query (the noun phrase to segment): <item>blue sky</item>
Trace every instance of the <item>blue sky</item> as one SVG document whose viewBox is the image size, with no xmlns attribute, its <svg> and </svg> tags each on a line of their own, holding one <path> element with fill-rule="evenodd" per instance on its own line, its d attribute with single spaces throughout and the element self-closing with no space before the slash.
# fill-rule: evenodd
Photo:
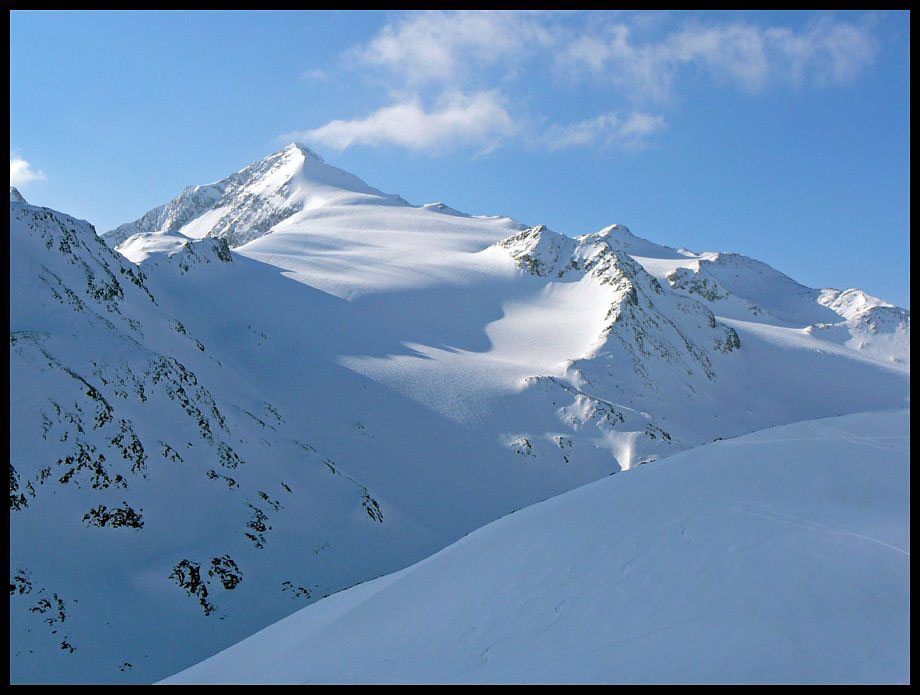
<svg viewBox="0 0 920 695">
<path fill-rule="evenodd" d="M 621 222 L 651 241 L 698 250 L 738 251 L 762 260 L 810 286 L 856 287 L 909 307 L 910 33 L 909 13 L 215 13 L 54 13 L 17 11 L 11 14 L 10 132 L 11 178 L 30 201 L 88 219 L 102 232 L 174 197 L 184 186 L 217 180 L 295 139 L 306 143 L 330 162 L 416 204 L 440 200 L 472 214 L 504 214 L 573 235 Z"/>
</svg>

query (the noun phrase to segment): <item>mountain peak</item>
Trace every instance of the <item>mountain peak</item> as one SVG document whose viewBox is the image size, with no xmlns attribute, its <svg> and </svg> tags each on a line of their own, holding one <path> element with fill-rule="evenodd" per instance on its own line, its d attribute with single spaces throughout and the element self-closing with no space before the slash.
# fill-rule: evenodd
<svg viewBox="0 0 920 695">
<path fill-rule="evenodd" d="M 15 186 L 10 186 L 10 202 L 24 203 L 28 203 Z"/>
<path fill-rule="evenodd" d="M 101 235 L 112 248 L 136 234 L 177 234 L 182 238 L 220 237 L 226 239 L 230 246 L 236 247 L 269 233 L 273 227 L 298 212 L 334 205 L 370 204 L 407 205 L 399 196 L 384 194 L 357 177 L 325 162 L 322 157 L 301 143 L 291 142 L 279 150 L 212 184 L 186 187 L 174 200 L 149 211 L 137 220 L 122 225 Z"/>
<path fill-rule="evenodd" d="M 323 163 L 326 161 L 318 154 L 303 144 L 296 142 L 291 142 L 284 147 L 280 152 L 282 154 L 297 152 L 301 153 L 306 159 L 313 159 Z"/>
<path fill-rule="evenodd" d="M 604 228 L 596 234 L 601 237 L 616 236 L 618 235 L 624 237 L 635 237 L 627 226 L 619 224 L 613 224 Z"/>
</svg>

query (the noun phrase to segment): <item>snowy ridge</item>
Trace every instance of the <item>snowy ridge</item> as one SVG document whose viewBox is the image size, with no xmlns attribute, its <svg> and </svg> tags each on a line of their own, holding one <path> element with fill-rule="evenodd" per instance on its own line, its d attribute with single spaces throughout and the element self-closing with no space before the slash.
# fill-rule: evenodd
<svg viewBox="0 0 920 695">
<path fill-rule="evenodd" d="M 693 449 L 657 464 L 588 485 L 498 520 L 416 565 L 322 600 L 171 679 L 166 683 L 832 683 L 909 681 L 908 579 L 909 575 L 908 485 L 909 413 L 901 411 L 858 415 L 799 423 Z"/>
<path fill-rule="evenodd" d="M 810 332 L 821 331 L 830 340 L 845 344 L 883 361 L 909 365 L 910 312 L 871 296 L 856 288 L 843 291 L 832 289 L 817 290 L 804 287 L 765 265 L 737 254 L 708 254 L 709 258 L 696 261 L 696 269 L 676 268 L 666 277 L 671 286 L 706 301 L 713 310 L 730 318 L 800 327 Z M 752 284 L 752 275 L 759 281 Z M 724 269 L 731 268 L 730 276 Z M 752 267 L 756 269 L 756 273 L 749 272 Z"/>
<path fill-rule="evenodd" d="M 153 209 L 134 222 L 122 225 L 102 235 L 113 248 L 136 234 L 176 234 L 194 238 L 209 236 L 226 239 L 231 246 L 238 246 L 266 233 L 274 226 L 299 211 L 349 199 L 370 199 L 383 204 L 406 204 L 397 196 L 388 196 L 372 188 L 356 177 L 325 163 L 318 155 L 302 145 L 294 143 L 216 183 L 186 188 L 178 197 L 164 205 Z"/>
<path fill-rule="evenodd" d="M 661 282 L 680 294 L 701 301 L 718 317 L 736 321 L 803 330 L 837 344 L 843 344 L 883 363 L 909 365 L 910 312 L 858 290 L 815 289 L 806 287 L 766 264 L 740 254 L 715 252 L 697 252 L 660 246 L 634 236 L 625 227 L 613 225 L 609 243 L 628 254 Z"/>
<path fill-rule="evenodd" d="M 841 316 L 848 320 L 858 320 L 874 314 L 880 315 L 889 314 L 895 316 L 902 316 L 909 313 L 891 304 L 865 293 L 858 289 L 852 288 L 847 290 L 841 291 L 834 289 L 827 289 L 823 290 L 818 302 L 832 309 Z M 897 311 L 881 313 L 885 309 L 894 309 Z"/>
<path fill-rule="evenodd" d="M 209 263 L 215 260 L 220 262 L 231 263 L 233 259 L 227 242 L 225 238 L 186 239 L 170 235 L 136 236 L 123 243 L 118 250 L 126 258 L 142 261 L 152 257 L 149 267 L 158 266 L 165 262 L 174 266 L 181 272 L 187 272 L 192 268 L 203 263 Z"/>
<path fill-rule="evenodd" d="M 660 310 L 655 302 L 669 304 L 668 309 L 686 314 L 681 321 L 693 324 L 692 329 L 713 330 L 707 341 L 718 351 L 729 352 L 742 346 L 735 330 L 718 325 L 713 314 L 702 304 L 689 300 L 669 301 L 659 282 L 622 250 L 614 235 L 635 239 L 625 227 L 614 225 L 594 234 L 584 235 L 574 239 L 549 231 L 542 225 L 520 233 L 500 242 L 499 246 L 506 248 L 521 268 L 535 275 L 563 280 L 586 276 L 611 289 L 611 301 L 606 316 L 601 338 L 590 354 L 583 356 L 588 359 L 605 346 L 604 339 L 615 338 L 625 353 L 631 355 L 632 369 L 647 375 L 652 367 L 650 361 L 659 358 L 669 362 L 680 360 L 682 369 L 692 374 L 694 368 L 701 369 L 710 379 L 716 376 L 706 351 L 692 341 L 686 332 Z M 690 357 L 695 364 L 691 368 L 682 357 Z"/>
<path fill-rule="evenodd" d="M 469 215 L 446 205 L 444 202 L 436 202 L 422 205 L 422 208 L 446 214 L 464 217 L 469 217 Z"/>
<path fill-rule="evenodd" d="M 876 335 L 880 334 L 901 332 L 909 343 L 910 312 L 867 294 L 855 288 L 842 291 L 830 289 L 823 290 L 818 301 L 832 309 L 845 320 L 849 328 Z M 907 356 L 909 363 L 909 352 Z"/>
</svg>

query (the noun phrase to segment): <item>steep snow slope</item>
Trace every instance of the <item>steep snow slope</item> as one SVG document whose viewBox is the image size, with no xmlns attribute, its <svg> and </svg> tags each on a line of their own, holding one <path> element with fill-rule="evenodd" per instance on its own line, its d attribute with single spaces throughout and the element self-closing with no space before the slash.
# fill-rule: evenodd
<svg viewBox="0 0 920 695">
<path fill-rule="evenodd" d="M 398 513 L 385 515 L 371 491 L 327 454 L 311 445 L 303 428 L 292 429 L 261 387 L 222 359 L 218 345 L 183 323 L 146 273 L 106 247 L 87 223 L 47 209 L 11 203 L 11 433 L 10 494 L 11 524 L 11 678 L 14 682 L 149 681 L 190 660 L 264 625 L 269 615 L 281 617 L 307 601 L 380 571 L 381 566 L 399 567 L 433 542 L 429 533 Z M 193 241 L 160 272 L 213 286 L 235 271 L 225 240 Z M 258 331 L 238 326 L 237 339 L 253 347 L 265 338 Z"/>
<path fill-rule="evenodd" d="M 320 601 L 171 679 L 167 683 L 460 682 L 908 682 L 909 474 L 909 415 L 908 411 L 856 415 L 799 423 L 707 445 L 581 488 L 500 519 L 418 564 Z"/>
</svg>

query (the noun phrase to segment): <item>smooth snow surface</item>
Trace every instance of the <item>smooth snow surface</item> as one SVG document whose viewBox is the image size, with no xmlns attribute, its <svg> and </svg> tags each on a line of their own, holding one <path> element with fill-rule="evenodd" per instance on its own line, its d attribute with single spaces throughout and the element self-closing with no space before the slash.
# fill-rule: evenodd
<svg viewBox="0 0 920 695">
<path fill-rule="evenodd" d="M 165 682 L 172 683 L 652 682 L 765 683 L 908 682 L 909 486 L 909 411 L 857 415 L 798 423 L 700 447 L 581 488 L 500 519 L 406 570 L 377 579 L 318 602 Z"/>
</svg>

